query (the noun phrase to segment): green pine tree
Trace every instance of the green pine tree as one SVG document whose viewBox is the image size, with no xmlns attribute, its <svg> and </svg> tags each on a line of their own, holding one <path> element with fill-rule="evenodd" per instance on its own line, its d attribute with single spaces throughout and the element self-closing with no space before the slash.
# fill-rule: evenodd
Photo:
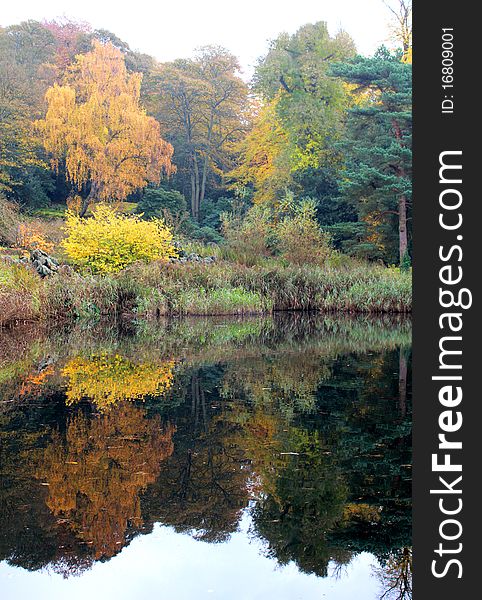
<svg viewBox="0 0 482 600">
<path fill-rule="evenodd" d="M 357 102 L 348 114 L 346 137 L 343 143 L 346 163 L 341 189 L 344 196 L 352 202 L 358 213 L 360 219 L 370 221 L 377 230 L 378 236 L 384 240 L 386 261 L 397 257 L 400 263 L 407 260 L 412 192 L 411 180 L 412 172 L 412 118 L 411 105 L 412 89 L 411 64 L 402 61 L 402 54 L 398 52 L 392 53 L 382 46 L 371 58 L 358 56 L 352 62 L 334 64 L 331 69 L 335 75 L 356 86 L 355 91 Z M 398 236 L 398 253 L 394 241 Z"/>
</svg>

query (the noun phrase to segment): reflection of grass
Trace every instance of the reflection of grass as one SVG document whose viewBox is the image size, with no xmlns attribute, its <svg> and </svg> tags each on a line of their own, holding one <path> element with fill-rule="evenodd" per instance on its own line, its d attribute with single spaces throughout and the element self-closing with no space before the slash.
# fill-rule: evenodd
<svg viewBox="0 0 482 600">
<path fill-rule="evenodd" d="M 245 366 L 249 366 L 249 359 L 262 355 L 274 357 L 273 369 L 278 365 L 289 364 L 290 356 L 300 353 L 315 360 L 322 358 L 335 358 L 343 354 L 373 352 L 411 346 L 411 321 L 389 318 L 384 319 L 362 318 L 326 318 L 297 314 L 279 318 L 266 317 L 240 318 L 172 319 L 159 322 L 155 328 L 142 322 L 129 332 L 120 332 L 117 327 L 77 327 L 63 331 L 37 330 L 33 327 L 5 332 L 0 335 L 0 350 L 4 357 L 0 362 L 0 395 L 12 396 L 22 381 L 38 372 L 47 358 L 57 366 L 51 380 L 52 385 L 59 385 L 62 368 L 76 390 L 70 392 L 72 400 L 94 396 L 100 405 L 108 405 L 113 397 L 136 398 L 145 395 L 156 395 L 156 387 L 167 374 L 163 367 L 178 362 L 189 365 L 223 363 L 231 361 L 244 361 Z M 299 398 L 310 400 L 300 381 Z M 116 364 L 112 357 L 116 356 L 121 357 Z"/>
<path fill-rule="evenodd" d="M 0 335 L 0 386 L 12 383 L 18 378 L 29 372 L 43 354 L 42 341 L 43 333 L 36 330 L 32 331 L 31 327 L 26 329 L 17 329 Z"/>
<path fill-rule="evenodd" d="M 239 287 L 234 288 L 221 288 L 209 290 L 202 288 L 196 289 L 192 289 L 180 292 L 176 300 L 174 311 L 178 314 L 203 315 L 223 315 L 246 314 L 253 314 L 265 312 L 270 308 L 270 303 L 262 298 L 259 293 L 252 291 L 248 291 Z"/>
</svg>

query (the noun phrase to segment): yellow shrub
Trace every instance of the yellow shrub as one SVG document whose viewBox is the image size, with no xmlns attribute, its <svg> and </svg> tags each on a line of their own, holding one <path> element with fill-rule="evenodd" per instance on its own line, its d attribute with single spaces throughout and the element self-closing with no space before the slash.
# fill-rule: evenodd
<svg viewBox="0 0 482 600">
<path fill-rule="evenodd" d="M 82 268 L 88 268 L 95 273 L 111 273 L 119 271 L 135 261 L 167 260 L 171 257 L 176 256 L 176 250 L 172 243 L 172 233 L 161 220 L 144 221 L 138 216 L 128 216 L 116 213 L 112 207 L 100 205 L 93 212 L 92 218 L 83 219 L 72 212 L 68 212 L 66 224 L 67 237 L 62 241 L 62 246 L 73 263 Z"/>
</svg>

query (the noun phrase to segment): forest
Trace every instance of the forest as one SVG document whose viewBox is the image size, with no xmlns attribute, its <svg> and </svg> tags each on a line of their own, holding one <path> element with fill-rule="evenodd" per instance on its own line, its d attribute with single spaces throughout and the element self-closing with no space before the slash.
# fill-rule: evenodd
<svg viewBox="0 0 482 600">
<path fill-rule="evenodd" d="M 342 29 L 332 36 L 325 22 L 308 23 L 293 34 L 282 33 L 272 41 L 248 81 L 237 60 L 227 49 L 214 45 L 199 48 L 192 57 L 163 62 L 133 49 L 113 33 L 70 20 L 29 21 L 0 28 L 0 325 L 31 320 L 121 314 L 147 316 L 171 314 L 241 314 L 293 309 L 356 312 L 409 312 L 411 308 L 411 31 L 405 2 L 400 2 L 400 10 L 394 11 L 393 44 L 381 47 L 371 56 L 360 56 L 351 37 Z"/>
</svg>

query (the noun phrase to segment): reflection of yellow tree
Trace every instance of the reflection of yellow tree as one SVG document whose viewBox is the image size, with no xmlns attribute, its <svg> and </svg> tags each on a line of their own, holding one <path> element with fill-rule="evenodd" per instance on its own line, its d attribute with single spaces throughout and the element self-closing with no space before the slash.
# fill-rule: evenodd
<svg viewBox="0 0 482 600">
<path fill-rule="evenodd" d="M 47 504 L 54 515 L 66 519 L 68 524 L 82 541 L 92 546 L 92 553 L 95 559 L 112 556 L 122 548 L 128 528 L 142 525 L 139 494 L 159 476 L 161 462 L 173 453 L 172 435 L 175 429 L 172 425 L 162 426 L 159 418 L 147 418 L 144 409 L 128 403 L 123 403 L 107 414 L 92 418 L 77 414 L 68 424 L 64 442 L 61 433 L 55 433 L 51 442 L 39 457 L 36 476 L 48 484 L 49 493 Z"/>
<path fill-rule="evenodd" d="M 233 420 L 242 426 L 234 430 L 232 434 L 228 439 L 229 444 L 233 447 L 243 448 L 246 456 L 249 460 L 254 477 L 249 484 L 250 492 L 258 497 L 261 492 L 276 494 L 275 485 L 277 469 L 281 467 L 283 461 L 282 446 L 279 435 L 286 423 L 277 415 L 270 414 L 259 408 L 252 412 L 243 410 L 242 406 L 236 406 L 233 410 Z"/>
<path fill-rule="evenodd" d="M 80 356 L 70 360 L 63 369 L 62 375 L 68 379 L 66 395 L 66 405 L 71 405 L 85 398 L 89 399 L 101 410 L 105 410 L 121 400 L 128 400 L 143 399 L 146 395 L 158 396 L 164 393 L 172 386 L 174 361 L 166 361 L 161 364 L 146 363 L 138 364 L 127 359 L 118 354 L 112 355 L 101 353 L 87 358 Z"/>
</svg>

